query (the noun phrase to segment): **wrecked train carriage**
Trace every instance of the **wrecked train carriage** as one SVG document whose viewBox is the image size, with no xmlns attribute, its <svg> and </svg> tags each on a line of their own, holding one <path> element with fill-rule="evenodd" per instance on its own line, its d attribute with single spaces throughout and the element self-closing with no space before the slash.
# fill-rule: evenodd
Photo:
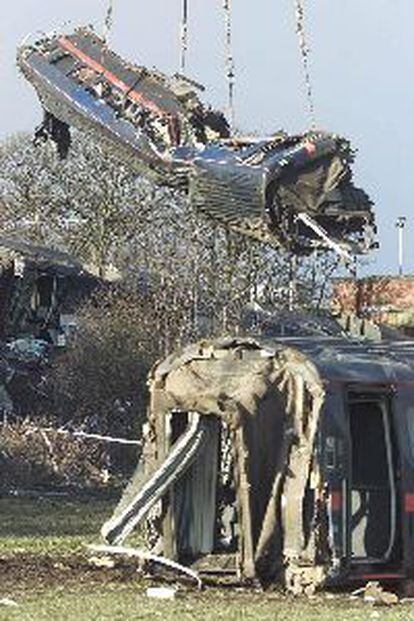
<svg viewBox="0 0 414 621">
<path fill-rule="evenodd" d="M 185 157 L 174 159 L 169 155 L 169 151 L 183 144 L 194 147 L 196 143 L 206 142 L 208 137 L 229 137 L 229 128 L 223 115 L 203 107 L 197 95 L 204 87 L 178 74 L 168 78 L 160 72 L 126 62 L 107 47 L 105 43 L 88 28 L 79 28 L 71 35 L 53 35 L 23 46 L 18 51 L 17 62 L 24 75 L 36 90 L 45 112 L 44 122 L 36 132 L 35 138 L 39 141 L 50 137 L 57 143 L 60 155 L 66 158 L 70 145 L 69 128 L 72 126 L 91 135 L 96 141 L 104 144 L 112 154 L 137 170 L 146 174 L 156 182 L 186 187 L 189 167 Z"/>
<path fill-rule="evenodd" d="M 103 286 L 103 281 L 89 271 L 87 267 L 70 254 L 56 249 L 32 244 L 20 239 L 0 235 L 0 339 L 8 340 L 17 339 L 42 339 L 53 345 L 63 344 L 76 324 L 76 310 L 94 291 Z"/>
<path fill-rule="evenodd" d="M 156 523 L 165 556 L 211 569 L 231 567 L 246 579 L 259 578 L 262 582 L 281 581 L 295 591 L 352 579 L 401 579 L 414 575 L 413 533 L 414 505 L 414 344 L 372 344 L 320 337 L 316 338 L 271 340 L 237 339 L 198 343 L 155 367 L 151 380 L 151 408 L 143 461 L 111 520 L 103 526 L 103 534 L 110 543 L 121 543 L 134 526 L 148 517 L 162 498 L 162 515 L 148 520 L 153 530 Z"/>
<path fill-rule="evenodd" d="M 198 97 L 202 87 L 180 75 L 168 77 L 159 72 L 128 63 L 113 52 L 91 30 L 80 28 L 71 34 L 46 37 L 33 44 L 24 44 L 18 51 L 18 63 L 24 75 L 33 85 L 45 110 L 45 121 L 35 134 L 38 141 L 49 136 L 57 142 L 60 154 L 65 157 L 70 143 L 69 125 L 88 133 L 109 148 L 116 157 L 159 183 L 166 183 L 189 192 L 190 199 L 200 212 L 249 237 L 305 254 L 319 247 L 363 253 L 372 247 L 375 228 L 371 202 L 365 192 L 354 187 L 352 180 L 353 152 L 348 141 L 336 135 L 317 131 L 295 136 L 280 132 L 265 139 L 234 137 L 223 114 L 203 105 Z"/>
</svg>

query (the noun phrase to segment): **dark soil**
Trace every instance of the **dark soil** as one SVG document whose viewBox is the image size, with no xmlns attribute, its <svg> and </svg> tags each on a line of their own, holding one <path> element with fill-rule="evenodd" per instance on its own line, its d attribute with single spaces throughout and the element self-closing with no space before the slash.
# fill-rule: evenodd
<svg viewBox="0 0 414 621">
<path fill-rule="evenodd" d="M 0 558 L 0 573 L 3 592 L 13 592 L 34 589 L 38 591 L 60 586 L 71 587 L 78 587 L 82 585 L 89 586 L 96 584 L 101 586 L 107 583 L 129 583 L 140 579 L 137 565 L 132 563 L 118 563 L 112 568 L 94 566 L 85 557 L 77 556 L 60 558 L 40 555 L 17 554 L 13 557 L 6 557 Z"/>
</svg>

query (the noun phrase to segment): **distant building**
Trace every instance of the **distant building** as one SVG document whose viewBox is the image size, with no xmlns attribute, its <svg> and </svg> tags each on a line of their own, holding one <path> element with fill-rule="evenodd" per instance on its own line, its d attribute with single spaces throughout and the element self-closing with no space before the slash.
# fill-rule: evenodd
<svg viewBox="0 0 414 621">
<path fill-rule="evenodd" d="M 395 277 L 391 276 L 373 276 L 357 280 L 350 278 L 334 279 L 333 284 L 332 309 L 335 313 L 352 314 L 367 318 L 377 323 L 400 329 L 407 335 L 414 336 L 414 276 Z"/>
</svg>

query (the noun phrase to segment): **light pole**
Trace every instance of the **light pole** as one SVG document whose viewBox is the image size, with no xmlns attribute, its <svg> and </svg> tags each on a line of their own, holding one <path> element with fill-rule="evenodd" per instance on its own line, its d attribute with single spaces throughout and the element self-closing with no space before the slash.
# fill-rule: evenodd
<svg viewBox="0 0 414 621">
<path fill-rule="evenodd" d="M 398 230 L 398 262 L 399 268 L 398 270 L 399 276 L 403 276 L 404 247 L 404 230 L 406 225 L 407 219 L 405 216 L 399 216 L 396 221 L 395 225 Z"/>
</svg>

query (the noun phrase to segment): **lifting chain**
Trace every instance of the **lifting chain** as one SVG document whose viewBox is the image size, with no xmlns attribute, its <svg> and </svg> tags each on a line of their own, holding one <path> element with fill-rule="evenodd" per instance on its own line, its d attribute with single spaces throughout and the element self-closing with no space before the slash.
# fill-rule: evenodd
<svg viewBox="0 0 414 621">
<path fill-rule="evenodd" d="M 107 43 L 110 32 L 113 26 L 113 18 L 114 4 L 114 0 L 108 0 L 108 2 L 106 14 L 104 22 L 103 35 L 103 39 L 105 43 Z"/>
<path fill-rule="evenodd" d="M 313 93 L 313 89 L 311 81 L 309 65 L 309 49 L 305 27 L 306 26 L 305 13 L 305 4 L 306 0 L 294 0 L 295 7 L 296 27 L 296 32 L 298 36 L 303 69 L 308 107 L 311 124 L 311 128 L 315 129 L 316 125 L 315 110 Z"/>
<path fill-rule="evenodd" d="M 232 51 L 232 23 L 231 0 L 223 0 L 223 4 L 225 21 L 225 35 L 226 57 L 226 75 L 228 83 L 228 112 L 230 127 L 234 129 L 234 89 L 235 67 Z"/>
<path fill-rule="evenodd" d="M 181 45 L 180 50 L 180 72 L 184 75 L 186 68 L 186 56 L 188 48 L 188 0 L 183 0 L 182 5 L 182 15 L 180 33 L 180 41 Z"/>
</svg>

